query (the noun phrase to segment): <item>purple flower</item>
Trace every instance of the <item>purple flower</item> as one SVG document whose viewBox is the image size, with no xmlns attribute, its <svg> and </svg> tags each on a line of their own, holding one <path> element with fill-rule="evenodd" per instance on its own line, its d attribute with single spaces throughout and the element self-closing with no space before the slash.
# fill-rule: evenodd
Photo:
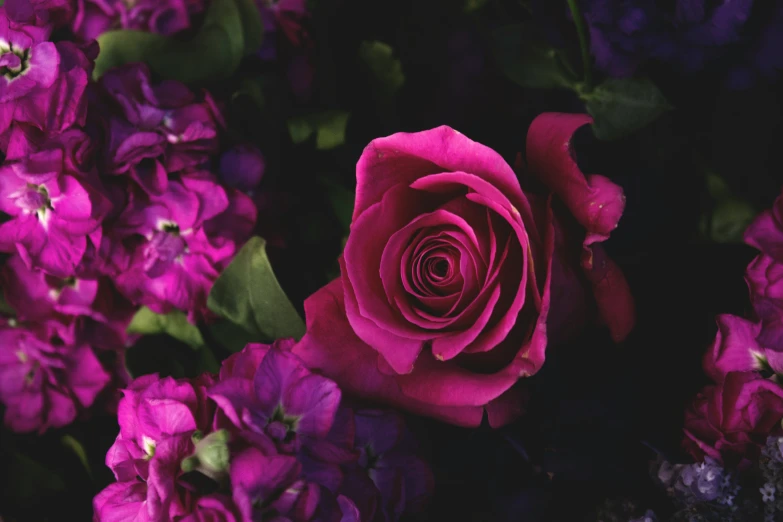
<svg viewBox="0 0 783 522">
<path fill-rule="evenodd" d="M 160 196 L 151 198 L 139 193 L 132 199 L 119 220 L 116 233 L 123 238 L 130 253 L 130 268 L 117 276 L 115 284 L 134 303 L 144 305 L 159 313 L 166 313 L 175 308 L 188 312 L 191 321 L 208 316 L 206 301 L 209 290 L 219 274 L 250 234 L 255 221 L 256 211 L 251 199 L 237 191 L 227 192 L 217 184 L 213 176 L 205 172 L 191 172 L 167 183 L 167 190 Z"/>
<path fill-rule="evenodd" d="M 67 278 L 73 275 L 85 252 L 88 240 L 100 245 L 102 219 L 110 210 L 110 204 L 93 185 L 95 180 L 78 171 L 73 163 L 74 149 L 70 134 L 59 135 L 57 139 L 36 144 L 20 127 L 12 130 L 7 160 L 0 168 L 0 209 L 13 218 L 0 226 L 0 250 L 10 252 L 17 251 L 28 267 L 34 267 L 61 278 Z M 80 131 L 73 131 L 81 136 Z"/>
<path fill-rule="evenodd" d="M 209 395 L 236 429 L 262 433 L 274 440 L 280 449 L 289 452 L 296 452 L 303 439 L 318 439 L 326 437 L 332 427 L 342 394 L 334 382 L 321 376 L 313 374 L 306 368 L 300 359 L 289 351 L 293 343 L 289 340 L 282 340 L 271 347 L 264 345 L 250 344 L 241 352 L 227 359 L 226 366 L 236 371 L 236 375 L 229 375 L 229 371 L 221 371 L 221 381 L 210 390 Z M 249 375 L 251 364 L 258 362 L 253 375 Z M 241 357 L 242 363 L 236 362 Z"/>
<path fill-rule="evenodd" d="M 344 491 L 359 507 L 363 515 L 373 520 L 398 521 L 403 512 L 417 511 L 432 491 L 434 481 L 432 473 L 428 465 L 413 453 L 402 416 L 393 411 L 371 410 L 357 410 L 354 415 L 355 429 L 355 447 L 360 455 L 355 466 L 347 466 Z"/>
<path fill-rule="evenodd" d="M 363 520 L 353 502 L 345 496 L 336 494 L 323 486 L 308 480 L 301 475 L 302 467 L 295 457 L 285 455 L 267 454 L 255 447 L 249 447 L 235 456 L 232 461 L 230 472 L 234 499 L 245 521 L 270 519 L 282 522 L 305 522 L 319 520 L 330 520 L 348 522 Z"/>
<path fill-rule="evenodd" d="M 18 24 L 25 24 L 41 26 L 46 26 L 51 25 L 55 27 L 59 27 L 66 24 L 70 20 L 73 15 L 73 7 L 74 2 L 71 0 L 6 0 L 3 6 L 9 18 L 14 22 Z"/>
<path fill-rule="evenodd" d="M 120 351 L 125 348 L 128 340 L 126 330 L 136 310 L 128 301 L 118 294 L 110 280 L 105 277 L 98 279 L 82 279 L 73 277 L 62 279 L 28 268 L 19 256 L 12 256 L 0 271 L 0 279 L 6 300 L 17 313 L 17 318 L 23 320 L 42 320 L 60 315 L 66 322 L 71 317 L 76 317 L 77 327 L 83 340 L 94 348 L 105 350 Z"/>
<path fill-rule="evenodd" d="M 91 406 L 97 395 L 108 384 L 109 376 L 101 365 L 90 347 L 76 338 L 72 328 L 53 321 L 21 326 L 9 321 L 0 328 L 0 400 L 6 407 L 4 422 L 9 428 L 16 432 L 45 431 L 51 427 L 62 427 L 72 422 L 80 410 Z"/>
<path fill-rule="evenodd" d="M 167 35 L 171 35 L 191 27 L 191 16 L 203 10 L 206 3 L 204 0 L 139 0 L 132 2 L 121 0 L 77 0 L 76 5 L 76 13 L 71 25 L 73 32 L 84 41 L 96 38 L 108 30 L 121 29 L 131 29 Z"/>
<path fill-rule="evenodd" d="M 95 521 L 145 521 L 238 522 L 242 520 L 230 496 L 214 493 L 220 482 L 228 479 L 229 442 L 223 432 L 210 432 L 214 417 L 214 404 L 207 399 L 206 389 L 215 381 L 207 374 L 195 379 L 160 378 L 156 375 L 147 375 L 134 380 L 125 391 L 117 412 L 121 432 L 107 454 L 106 461 L 118 480 L 96 496 L 93 502 Z"/>
<path fill-rule="evenodd" d="M 658 462 L 653 465 L 653 469 L 657 478 L 666 489 L 668 493 L 684 503 L 689 505 L 706 502 L 716 502 L 725 503 L 726 498 L 736 493 L 737 489 L 735 477 L 730 473 L 726 472 L 719 462 L 706 456 L 703 462 L 688 464 L 674 464 L 659 458 Z"/>
<path fill-rule="evenodd" d="M 111 70 L 101 78 L 101 85 L 108 96 L 114 103 L 117 113 L 110 116 L 107 125 L 108 138 L 106 162 L 108 170 L 114 174 L 129 173 L 149 194 L 160 195 L 167 190 L 167 174 L 202 164 L 218 149 L 218 129 L 224 125 L 220 114 L 209 94 L 205 92 L 199 99 L 183 84 L 173 81 L 165 81 L 155 86 L 151 85 L 149 69 L 143 64 L 135 64 Z"/>
<path fill-rule="evenodd" d="M 257 148 L 247 144 L 240 144 L 222 154 L 220 161 L 219 170 L 221 180 L 227 185 L 242 191 L 251 191 L 256 188 L 261 181 L 265 170 L 265 161 L 263 156 Z"/>
<path fill-rule="evenodd" d="M 783 56 L 776 36 L 783 25 L 783 7 L 772 1 L 767 5 L 749 0 L 722 1 L 718 0 L 678 0 L 664 4 L 650 0 L 582 0 L 584 14 L 590 29 L 592 51 L 598 67 L 612 76 L 630 76 L 643 64 L 652 59 L 670 63 L 687 72 L 696 72 L 719 60 L 726 61 L 731 54 L 744 55 L 743 62 L 732 74 L 742 69 L 756 69 L 760 74 L 771 75 L 783 66 Z M 765 27 L 760 31 L 747 32 L 753 16 Z"/>
</svg>

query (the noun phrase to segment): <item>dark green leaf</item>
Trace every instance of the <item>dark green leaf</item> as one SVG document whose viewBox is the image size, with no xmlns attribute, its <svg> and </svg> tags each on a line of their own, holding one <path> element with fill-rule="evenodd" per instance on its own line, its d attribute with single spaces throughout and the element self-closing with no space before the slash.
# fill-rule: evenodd
<svg viewBox="0 0 783 522">
<path fill-rule="evenodd" d="M 209 332 L 212 337 L 217 343 L 228 351 L 234 353 L 240 351 L 249 343 L 261 340 L 258 334 L 254 334 L 245 330 L 244 328 L 228 320 L 220 320 L 208 325 Z"/>
<path fill-rule="evenodd" d="M 289 133 L 294 144 L 303 143 L 315 133 L 316 137 L 316 147 L 320 150 L 327 150 L 342 145 L 345 140 L 345 134 L 349 113 L 342 111 L 332 110 L 289 119 L 288 124 Z"/>
<path fill-rule="evenodd" d="M 742 243 L 744 232 L 756 216 L 757 212 L 751 204 L 735 196 L 721 177 L 714 173 L 708 172 L 705 179 L 707 190 L 712 201 L 712 207 L 702 217 L 700 228 L 701 234 L 709 240 L 719 243 Z"/>
<path fill-rule="evenodd" d="M 380 93 L 385 97 L 390 98 L 401 88 L 405 81 L 405 76 L 402 70 L 401 62 L 393 56 L 393 50 L 389 45 L 379 41 L 365 41 L 360 44 L 359 51 L 360 58 L 368 68 L 373 78 Z"/>
<path fill-rule="evenodd" d="M 73 452 L 77 457 L 84 467 L 88 475 L 92 478 L 92 472 L 86 452 L 82 444 L 71 435 L 64 435 L 61 439 L 62 444 Z"/>
<path fill-rule="evenodd" d="M 244 54 L 249 55 L 255 53 L 261 46 L 263 39 L 264 27 L 259 10 L 254 0 L 235 0 L 237 9 L 239 13 L 242 26 L 242 32 L 244 39 Z"/>
<path fill-rule="evenodd" d="M 133 30 L 113 30 L 102 33 L 97 39 L 100 47 L 100 52 L 95 64 L 93 76 L 96 80 L 110 69 L 129 63 L 146 61 L 147 56 L 158 54 L 165 51 L 169 41 L 167 37 L 157 34 Z"/>
<path fill-rule="evenodd" d="M 142 307 L 134 316 L 128 328 L 129 333 L 148 335 L 165 333 L 186 344 L 194 348 L 198 348 L 203 346 L 204 342 L 200 332 L 196 325 L 189 322 L 186 315 L 180 311 L 173 311 L 164 315 L 156 313 L 146 307 Z"/>
<path fill-rule="evenodd" d="M 614 140 L 623 137 L 648 125 L 666 111 L 672 108 L 658 88 L 649 79 L 625 78 L 607 80 L 591 91 L 580 93 L 581 98 L 585 101 L 587 110 L 593 117 L 595 121 L 593 127 L 596 137 L 603 140 Z"/>
<path fill-rule="evenodd" d="M 355 197 L 355 193 L 351 191 L 327 177 L 320 178 L 320 182 L 325 186 L 327 196 L 336 215 L 339 220 L 345 234 L 347 234 L 351 226 Z"/>
<path fill-rule="evenodd" d="M 271 340 L 287 337 L 301 338 L 304 333 L 304 324 L 277 281 L 266 253 L 264 240 L 259 237 L 252 237 L 214 284 L 208 299 L 208 308 L 217 314 L 239 325 L 258 340 Z"/>
<path fill-rule="evenodd" d="M 49 493 L 63 491 L 65 487 L 65 483 L 60 475 L 49 469 L 39 462 L 20 452 L 13 451 L 8 455 L 5 468 L 7 476 L 4 485 L 11 490 L 7 493 L 16 500 L 28 500 L 45 497 Z"/>
<path fill-rule="evenodd" d="M 463 9 L 465 13 L 471 13 L 477 11 L 487 4 L 489 0 L 464 0 L 464 5 Z"/>
<path fill-rule="evenodd" d="M 492 35 L 492 48 L 493 54 L 500 68 L 508 78 L 520 86 L 532 88 L 568 88 L 574 85 L 577 79 L 575 75 L 571 70 L 563 53 L 539 40 L 532 30 L 523 24 L 515 24 L 502 27 L 495 30 Z"/>
<path fill-rule="evenodd" d="M 236 99 L 244 96 L 250 99 L 261 110 L 265 105 L 265 96 L 260 80 L 246 79 L 240 83 L 239 87 L 232 96 L 232 100 L 236 100 Z"/>
</svg>

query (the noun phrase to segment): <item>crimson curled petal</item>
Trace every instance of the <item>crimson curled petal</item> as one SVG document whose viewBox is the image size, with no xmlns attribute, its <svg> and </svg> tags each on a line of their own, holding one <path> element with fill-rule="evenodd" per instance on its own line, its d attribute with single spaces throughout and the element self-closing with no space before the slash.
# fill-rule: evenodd
<svg viewBox="0 0 783 522">
<path fill-rule="evenodd" d="M 527 135 L 526 148 L 529 170 L 555 194 L 560 198 L 575 218 L 587 230 L 583 244 L 582 268 L 591 284 L 600 315 L 608 327 L 613 339 L 617 342 L 624 340 L 635 325 L 635 306 L 630 290 L 623 274 L 615 262 L 608 257 L 599 243 L 608 239 L 611 232 L 616 228 L 625 208 L 625 197 L 621 188 L 602 175 L 583 175 L 574 157 L 571 141 L 573 134 L 581 127 L 593 122 L 589 115 L 577 114 L 543 113 L 532 122 Z"/>
</svg>

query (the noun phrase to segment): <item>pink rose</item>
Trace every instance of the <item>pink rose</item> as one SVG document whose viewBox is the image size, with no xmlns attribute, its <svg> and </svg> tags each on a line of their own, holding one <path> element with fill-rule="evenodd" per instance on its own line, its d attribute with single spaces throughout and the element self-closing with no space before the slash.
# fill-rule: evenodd
<svg viewBox="0 0 783 522">
<path fill-rule="evenodd" d="M 780 423 L 783 418 L 783 389 L 775 382 L 752 372 L 729 372 L 720 384 L 705 387 L 694 400 L 686 412 L 684 446 L 699 462 L 706 456 L 720 461 L 732 466 L 736 465 L 743 466 L 756 459 L 768 436 L 780 430 Z"/>
<path fill-rule="evenodd" d="M 306 303 L 308 334 L 293 350 L 310 365 L 336 381 L 342 389 L 461 425 L 479 425 L 486 408 L 491 425 L 502 425 L 521 413 L 521 397 L 512 388 L 519 378 L 535 374 L 544 362 L 546 347 L 552 334 L 561 334 L 585 317 L 584 291 L 573 267 L 578 264 L 579 245 L 570 246 L 569 239 L 577 237 L 582 244 L 582 269 L 592 288 L 598 311 L 618 342 L 628 334 L 634 322 L 633 301 L 622 273 L 598 245 L 616 226 L 626 204 L 621 189 L 602 175 L 583 176 L 574 159 L 569 141 L 576 129 L 592 121 L 585 115 L 543 114 L 532 123 L 527 140 L 528 171 L 560 199 L 572 216 L 555 217 L 551 195 L 536 196 L 523 191 L 513 170 L 496 152 L 447 127 L 412 134 L 402 133 L 374 140 L 364 151 L 357 165 L 357 191 L 351 233 L 340 261 L 342 276 L 311 296 Z M 578 225 L 566 229 L 564 221 Z"/>
</svg>

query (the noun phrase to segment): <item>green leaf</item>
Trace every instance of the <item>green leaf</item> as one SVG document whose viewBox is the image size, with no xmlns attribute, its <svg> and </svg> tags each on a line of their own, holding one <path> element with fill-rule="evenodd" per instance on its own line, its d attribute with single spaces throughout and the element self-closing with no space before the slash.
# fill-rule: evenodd
<svg viewBox="0 0 783 522">
<path fill-rule="evenodd" d="M 489 0 L 464 0 L 463 11 L 468 14 L 477 11 L 487 4 Z"/>
<path fill-rule="evenodd" d="M 702 216 L 700 224 L 700 231 L 703 236 L 712 241 L 719 243 L 742 243 L 744 232 L 758 214 L 751 204 L 735 196 L 722 178 L 713 172 L 706 172 L 706 187 L 712 201 L 712 208 Z"/>
<path fill-rule="evenodd" d="M 332 110 L 288 119 L 288 128 L 292 141 L 296 144 L 306 142 L 315 132 L 316 136 L 316 148 L 320 150 L 327 150 L 342 145 L 345 141 L 345 134 L 348 120 L 350 116 L 348 112 Z"/>
<path fill-rule="evenodd" d="M 147 56 L 155 55 L 165 51 L 169 38 L 157 34 L 133 30 L 113 30 L 102 33 L 98 38 L 100 52 L 96 60 L 93 76 L 97 81 L 107 70 L 129 63 L 146 61 Z"/>
<path fill-rule="evenodd" d="M 134 316 L 128 328 L 128 333 L 148 335 L 159 334 L 165 333 L 186 344 L 194 348 L 198 348 L 204 346 L 204 341 L 200 332 L 197 326 L 189 322 L 186 315 L 180 311 L 173 311 L 167 314 L 158 314 L 146 307 L 142 307 Z"/>
<path fill-rule="evenodd" d="M 263 109 L 265 105 L 265 96 L 260 80 L 244 79 L 240 84 L 238 89 L 232 94 L 232 101 L 243 96 L 249 97 L 259 109 Z"/>
<path fill-rule="evenodd" d="M 219 320 L 208 325 L 210 334 L 215 341 L 228 351 L 232 353 L 239 352 L 249 343 L 261 340 L 259 335 L 247 331 L 239 325 L 227 320 Z"/>
<path fill-rule="evenodd" d="M 263 40 L 264 28 L 260 12 L 254 0 L 235 0 L 236 6 L 239 13 L 242 26 L 242 32 L 244 39 L 244 54 L 249 55 L 255 53 L 261 46 Z"/>
<path fill-rule="evenodd" d="M 92 472 L 86 452 L 82 444 L 71 435 L 64 435 L 61 439 L 61 443 L 75 454 L 84 467 L 91 479 L 93 477 Z"/>
<path fill-rule="evenodd" d="M 326 196 L 329 200 L 334 211 L 345 233 L 348 234 L 352 220 L 355 198 L 355 193 L 336 182 L 328 177 L 322 177 L 319 180 L 326 190 Z"/>
<path fill-rule="evenodd" d="M 360 44 L 359 51 L 359 56 L 368 68 L 381 95 L 390 99 L 402 87 L 405 81 L 405 76 L 402 70 L 401 62 L 393 56 L 393 51 L 392 47 L 385 43 L 378 41 L 365 41 Z"/>
<path fill-rule="evenodd" d="M 266 253 L 264 238 L 252 237 L 214 284 L 208 298 L 208 309 L 240 326 L 258 341 L 267 341 L 287 337 L 301 338 L 305 330 L 304 324 L 277 281 Z"/>
<path fill-rule="evenodd" d="M 580 96 L 586 104 L 586 109 L 593 117 L 595 121 L 593 127 L 596 137 L 603 140 L 613 140 L 621 138 L 646 126 L 655 120 L 663 113 L 672 108 L 655 84 L 647 79 L 623 78 L 607 80 L 589 92 L 581 92 Z"/>
<path fill-rule="evenodd" d="M 210 4 L 201 27 L 191 39 L 187 40 L 130 30 L 119 30 L 104 32 L 98 39 L 101 51 L 96 62 L 93 78 L 97 79 L 110 69 L 128 63 L 144 61 L 161 77 L 194 84 L 214 82 L 227 78 L 237 69 L 243 57 L 259 48 L 263 33 L 263 27 L 259 13 L 251 0 L 213 0 Z"/>
<path fill-rule="evenodd" d="M 577 80 L 563 52 L 556 49 L 544 43 L 536 36 L 535 31 L 524 24 L 513 24 L 496 29 L 492 34 L 491 43 L 492 53 L 499 67 L 508 78 L 520 86 L 531 88 L 568 88 L 573 86 Z"/>
</svg>

